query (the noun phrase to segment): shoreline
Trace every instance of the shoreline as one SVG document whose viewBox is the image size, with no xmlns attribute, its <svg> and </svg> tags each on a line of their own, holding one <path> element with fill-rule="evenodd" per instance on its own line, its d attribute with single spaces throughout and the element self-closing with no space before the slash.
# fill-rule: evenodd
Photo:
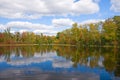
<svg viewBox="0 0 120 80">
<path fill-rule="evenodd" d="M 0 44 L 0 47 L 5 46 L 30 46 L 39 45 L 37 44 Z"/>
<path fill-rule="evenodd" d="M 68 44 L 0 44 L 0 47 L 9 46 L 17 46 L 15 47 L 20 46 L 39 46 L 37 45 L 42 46 L 42 45 L 45 46 L 71 46 L 79 48 L 80 47 L 107 47 L 105 48 L 110 47 L 114 47 L 119 48 L 119 46 L 112 46 L 108 45 L 100 46 L 94 45 L 84 46 L 80 46 Z"/>
</svg>

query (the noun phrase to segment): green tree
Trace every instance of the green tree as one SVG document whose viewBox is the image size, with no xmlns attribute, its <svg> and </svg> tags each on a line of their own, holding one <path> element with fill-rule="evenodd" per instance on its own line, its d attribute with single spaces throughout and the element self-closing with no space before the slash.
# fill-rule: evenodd
<svg viewBox="0 0 120 80">
<path fill-rule="evenodd" d="M 79 30 L 77 22 L 76 24 L 75 22 L 72 26 L 71 30 L 72 38 L 72 44 L 77 44 L 79 39 L 78 36 L 79 38 Z"/>
<path fill-rule="evenodd" d="M 120 45 L 120 16 L 116 16 L 113 18 L 115 23 L 116 23 L 117 26 L 116 33 L 118 45 Z"/>
<path fill-rule="evenodd" d="M 105 43 L 109 44 L 107 45 L 116 44 L 116 36 L 115 32 L 116 34 L 116 29 L 117 27 L 115 23 L 114 24 L 113 19 L 110 19 L 106 20 L 103 24 L 103 34 L 105 41 Z"/>
<path fill-rule="evenodd" d="M 12 36 L 10 32 L 10 28 L 6 28 L 8 29 L 5 29 L 3 35 L 4 33 L 5 38 L 4 36 L 4 41 L 5 43 L 9 43 L 10 44 L 12 40 L 11 36 L 12 38 Z"/>
</svg>

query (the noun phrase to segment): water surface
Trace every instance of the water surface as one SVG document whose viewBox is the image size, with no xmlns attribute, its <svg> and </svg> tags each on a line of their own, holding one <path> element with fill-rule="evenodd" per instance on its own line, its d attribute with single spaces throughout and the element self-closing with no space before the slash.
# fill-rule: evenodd
<svg viewBox="0 0 120 80">
<path fill-rule="evenodd" d="M 120 80 L 120 54 L 119 49 L 113 48 L 77 48 L 73 47 L 55 46 L 26 46 L 22 47 L 0 47 L 0 80 Z"/>
</svg>

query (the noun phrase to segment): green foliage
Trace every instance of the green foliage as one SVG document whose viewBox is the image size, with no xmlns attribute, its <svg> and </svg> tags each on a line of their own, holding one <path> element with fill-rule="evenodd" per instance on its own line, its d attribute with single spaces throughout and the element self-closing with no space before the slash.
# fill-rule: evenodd
<svg viewBox="0 0 120 80">
<path fill-rule="evenodd" d="M 116 33 L 118 44 L 119 46 L 120 44 L 120 16 L 115 16 L 113 19 L 115 23 L 117 26 Z"/>
<path fill-rule="evenodd" d="M 120 16 L 116 16 L 113 18 L 108 19 L 104 22 L 94 23 L 93 25 L 93 23 L 81 25 L 79 25 L 76 23 L 75 22 L 72 26 L 72 28 L 68 29 L 58 33 L 56 37 L 58 41 L 59 44 L 69 44 L 81 46 L 92 46 L 92 45 L 96 46 L 111 45 L 113 46 L 114 45 L 116 46 L 118 41 L 119 44 L 120 42 Z"/>
<path fill-rule="evenodd" d="M 106 41 L 105 43 L 108 44 L 114 44 L 114 43 L 116 40 L 116 30 L 117 28 L 116 23 L 114 23 L 113 19 L 110 19 L 106 20 L 103 24 L 103 36 Z"/>
<path fill-rule="evenodd" d="M 56 36 L 48 36 L 41 34 L 43 33 L 39 34 L 35 34 L 32 32 L 25 32 L 21 33 L 17 32 L 14 34 L 10 33 L 10 28 L 8 28 L 2 33 L 0 33 L 0 43 L 8 43 L 12 44 L 16 43 L 33 44 L 67 44 L 81 46 L 96 46 L 113 45 L 111 46 L 115 45 L 116 46 L 118 42 L 118 47 L 120 44 L 120 16 L 115 16 L 115 17 L 107 19 L 106 21 L 105 19 L 105 22 L 92 23 L 88 24 L 80 25 L 76 23 L 75 22 L 72 26 L 72 28 L 64 30 L 65 31 L 59 32 L 58 32 Z"/>
</svg>

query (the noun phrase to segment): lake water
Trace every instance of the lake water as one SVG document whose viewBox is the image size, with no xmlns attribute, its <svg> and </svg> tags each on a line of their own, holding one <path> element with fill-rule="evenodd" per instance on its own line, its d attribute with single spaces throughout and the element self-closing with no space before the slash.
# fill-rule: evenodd
<svg viewBox="0 0 120 80">
<path fill-rule="evenodd" d="M 77 48 L 73 47 L 57 46 L 26 46 L 22 47 L 0 47 L 0 80 L 120 80 L 120 53 L 119 49 L 113 48 Z"/>
</svg>

